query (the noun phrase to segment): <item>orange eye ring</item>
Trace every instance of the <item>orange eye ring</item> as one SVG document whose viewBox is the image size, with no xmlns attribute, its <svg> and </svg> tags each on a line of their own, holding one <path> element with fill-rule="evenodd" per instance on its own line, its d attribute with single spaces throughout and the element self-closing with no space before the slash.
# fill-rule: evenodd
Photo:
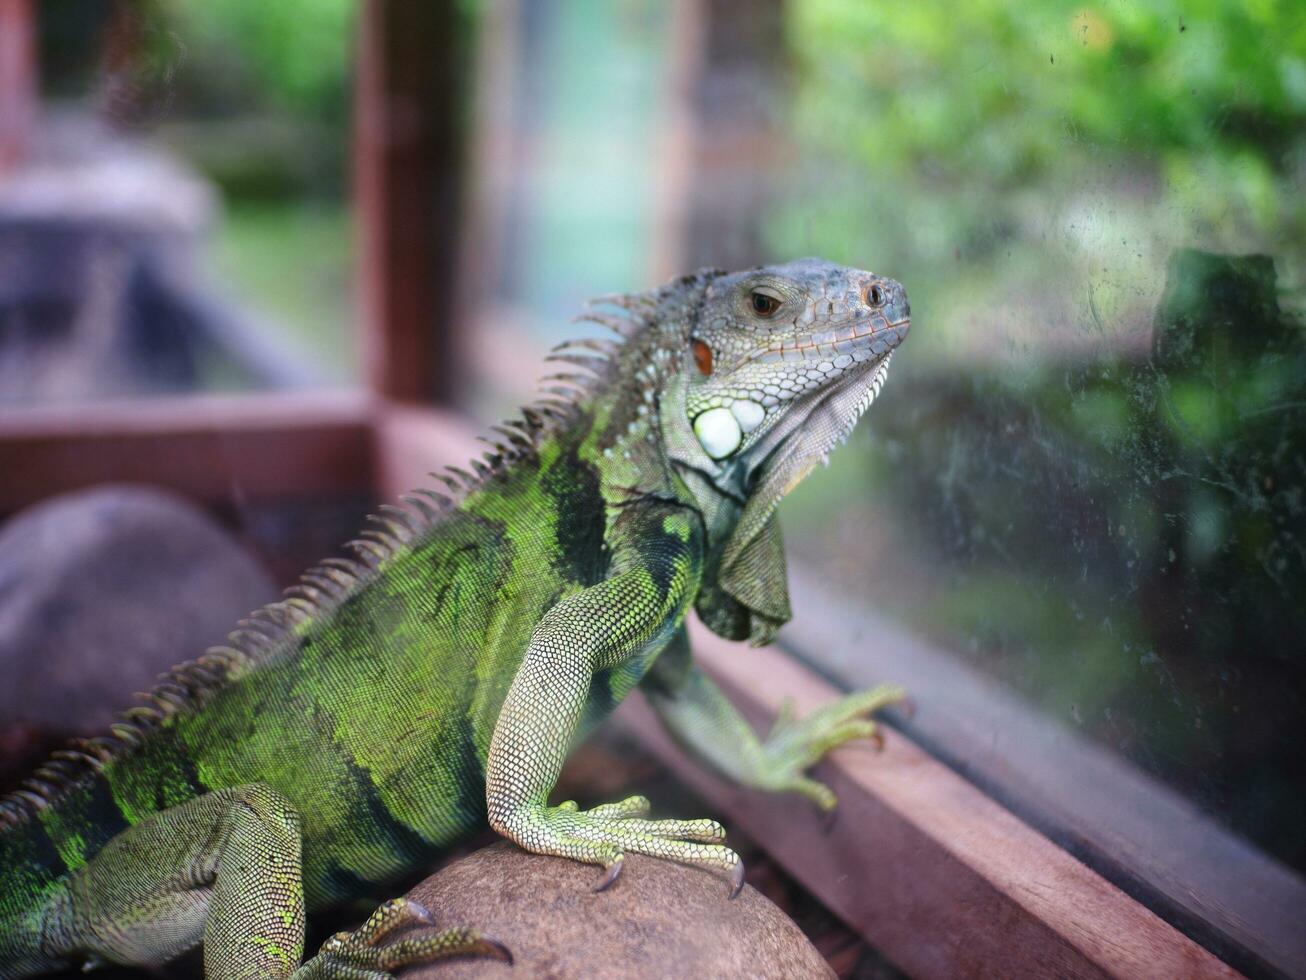
<svg viewBox="0 0 1306 980">
<path fill-rule="evenodd" d="M 696 366 L 702 375 L 707 376 L 711 374 L 713 367 L 713 355 L 710 347 L 700 339 L 694 338 L 689 342 Z"/>
</svg>

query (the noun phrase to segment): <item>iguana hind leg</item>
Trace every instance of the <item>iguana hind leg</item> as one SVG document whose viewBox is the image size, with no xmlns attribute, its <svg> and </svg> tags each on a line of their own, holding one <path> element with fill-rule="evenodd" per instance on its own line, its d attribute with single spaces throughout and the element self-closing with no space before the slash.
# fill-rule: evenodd
<svg viewBox="0 0 1306 980">
<path fill-rule="evenodd" d="M 55 904 L 47 917 L 46 936 L 55 953 L 66 958 L 85 957 L 134 966 L 157 966 L 205 941 L 207 973 L 210 977 L 285 976 L 298 964 L 302 950 L 304 924 L 299 819 L 284 797 L 260 783 L 211 792 L 151 816 L 119 834 L 69 880 L 63 901 Z"/>
<path fill-rule="evenodd" d="M 429 921 L 426 911 L 399 900 L 384 904 L 358 932 L 332 937 L 317 957 L 300 967 L 304 928 L 299 817 L 286 799 L 267 785 L 256 783 L 215 791 L 151 816 L 118 835 L 69 880 L 61 899 L 52 904 L 44 927 L 51 955 L 63 959 L 84 958 L 137 966 L 157 966 L 204 942 L 205 975 L 212 980 L 301 977 L 328 978 L 387 977 L 386 969 L 463 952 L 505 956 L 503 949 L 471 930 L 453 930 L 408 939 L 384 948 L 374 945 L 397 926 L 412 921 Z"/>
</svg>

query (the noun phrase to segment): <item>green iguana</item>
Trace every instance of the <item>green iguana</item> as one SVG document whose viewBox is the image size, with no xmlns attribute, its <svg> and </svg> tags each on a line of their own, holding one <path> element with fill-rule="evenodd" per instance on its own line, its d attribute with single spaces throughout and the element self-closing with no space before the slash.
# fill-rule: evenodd
<svg viewBox="0 0 1306 980">
<path fill-rule="evenodd" d="M 431 918 L 413 902 L 387 901 L 354 933 L 339 933 L 301 966 L 305 912 L 365 894 L 430 860 L 486 823 L 524 848 L 603 866 L 599 890 L 616 880 L 628 851 L 725 871 L 738 891 L 744 869 L 714 820 L 650 820 L 642 796 L 587 810 L 548 799 L 570 747 L 639 683 L 673 734 L 724 774 L 750 786 L 801 793 L 828 810 L 835 796 L 804 772 L 831 747 L 875 732 L 868 713 L 902 694 L 890 687 L 854 694 L 800 721 L 786 717 L 761 741 L 690 658 L 683 619 L 692 605 L 712 631 L 764 645 L 790 616 L 776 503 L 845 437 L 882 387 L 892 352 L 910 328 L 907 296 L 894 280 L 812 259 L 733 274 L 704 270 L 643 294 L 607 298 L 580 317 L 613 327 L 624 339 L 567 344 L 554 356 L 589 368 L 591 374 L 558 376 L 580 389 L 540 403 L 500 430 L 504 441 L 471 474 L 453 470 L 453 498 L 427 491 L 387 509 L 356 547 L 357 561 L 326 560 L 286 596 L 244 621 L 223 646 L 175 669 L 106 736 L 73 743 L 0 803 L 0 977 L 26 976 L 77 963 L 161 964 L 202 942 L 207 977 L 383 978 L 399 966 L 463 952 L 510 958 L 502 945 L 471 928 L 431 929 L 387 945 L 378 942 L 399 925 Z"/>
</svg>

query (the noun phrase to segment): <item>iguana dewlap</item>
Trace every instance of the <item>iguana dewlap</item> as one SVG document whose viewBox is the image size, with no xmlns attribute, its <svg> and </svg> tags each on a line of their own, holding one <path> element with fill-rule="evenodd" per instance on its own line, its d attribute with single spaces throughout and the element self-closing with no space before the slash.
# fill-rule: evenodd
<svg viewBox="0 0 1306 980">
<path fill-rule="evenodd" d="M 386 946 L 379 940 L 426 911 L 402 900 L 385 904 L 355 933 L 338 935 L 301 966 L 305 912 L 366 893 L 427 862 L 486 823 L 527 849 L 602 865 L 601 888 L 615 880 L 629 851 L 720 869 L 739 887 L 743 867 L 712 820 L 649 820 L 643 797 L 585 810 L 548 799 L 570 746 L 639 683 L 673 733 L 713 767 L 746 785 L 801 793 L 828 809 L 835 797 L 803 771 L 834 745 L 873 733 L 869 712 L 901 694 L 888 687 L 850 696 L 801 721 L 785 718 L 761 741 L 690 658 L 683 621 L 690 608 L 723 636 L 765 644 L 790 616 L 776 503 L 845 437 L 882 387 L 892 353 L 909 329 L 909 306 L 898 282 L 812 259 L 737 273 L 700 271 L 643 294 L 602 300 L 616 312 L 584 314 L 617 330 L 622 341 L 572 343 L 554 357 L 587 368 L 589 374 L 555 376 L 549 397 L 500 430 L 504 442 L 470 473 L 452 471 L 449 497 L 426 490 L 389 509 L 354 547 L 358 560 L 322 562 L 283 601 L 256 612 L 222 647 L 178 668 L 103 738 L 83 741 L 60 753 L 0 805 L 0 977 L 26 976 L 81 962 L 157 965 L 202 942 L 208 977 L 384 977 L 400 965 L 457 953 L 508 954 L 473 928 L 429 930 Z"/>
</svg>

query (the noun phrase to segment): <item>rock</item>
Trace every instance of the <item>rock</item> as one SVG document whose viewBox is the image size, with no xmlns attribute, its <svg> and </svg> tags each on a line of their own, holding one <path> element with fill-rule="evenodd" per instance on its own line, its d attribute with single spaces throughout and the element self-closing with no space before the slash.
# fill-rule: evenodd
<svg viewBox="0 0 1306 980">
<path fill-rule="evenodd" d="M 142 487 L 106 486 L 62 495 L 24 510 L 0 527 L 0 677 L 0 728 L 33 730 L 58 735 L 101 734 L 116 714 L 132 704 L 132 693 L 151 688 L 160 672 L 221 642 L 242 616 L 276 596 L 275 586 L 253 557 L 223 529 L 194 506 L 173 495 Z"/>
<path fill-rule="evenodd" d="M 418 885 L 409 895 L 428 906 L 440 926 L 471 925 L 507 944 L 516 960 L 514 965 L 464 957 L 406 970 L 404 980 L 463 980 L 467 978 L 662 978 L 666 977 L 763 978 L 834 977 L 832 969 L 794 923 L 771 902 L 747 884 L 736 899 L 728 900 L 728 877 L 638 855 L 628 855 L 620 880 L 605 893 L 593 893 L 601 869 L 569 860 L 529 854 L 505 840 L 471 854 Z"/>
</svg>

